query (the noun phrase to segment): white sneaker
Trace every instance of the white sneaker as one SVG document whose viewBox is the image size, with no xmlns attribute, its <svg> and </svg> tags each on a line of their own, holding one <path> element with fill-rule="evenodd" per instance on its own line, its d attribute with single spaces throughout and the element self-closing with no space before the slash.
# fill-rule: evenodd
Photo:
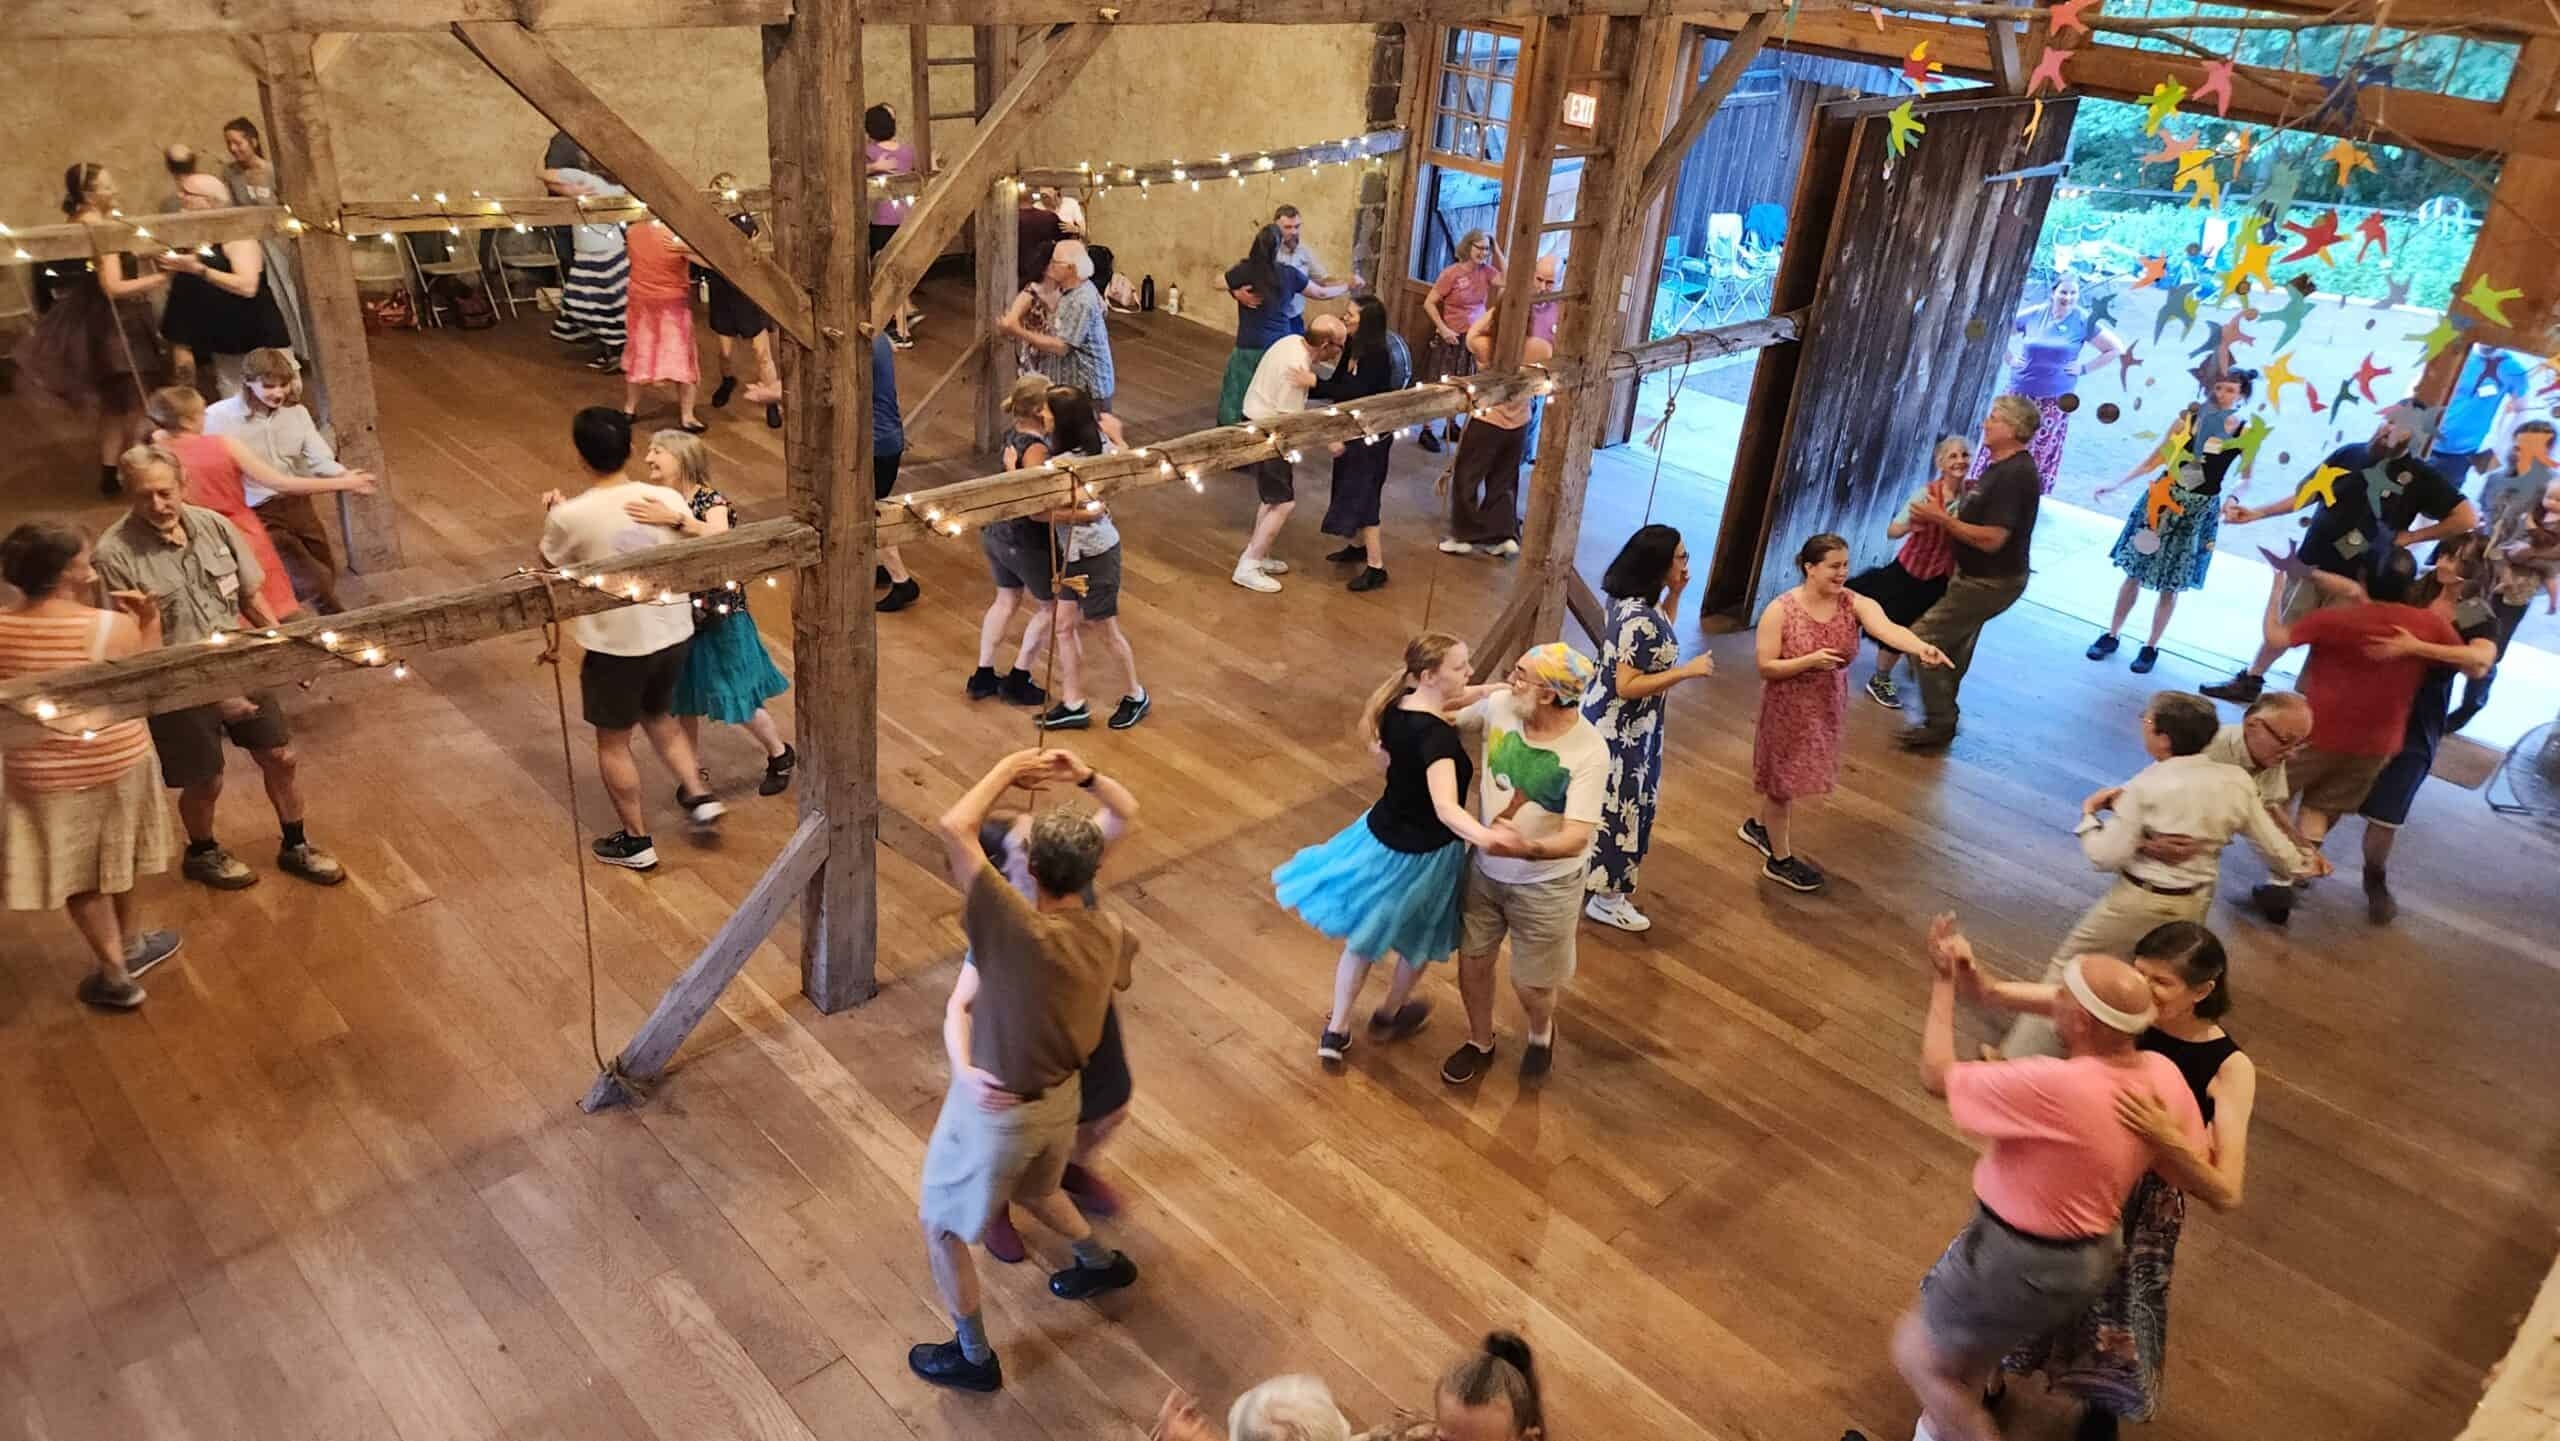
<svg viewBox="0 0 2560 1441">
<path fill-rule="evenodd" d="M 1438 545 L 1438 549 L 1443 553 L 1463 555 L 1471 553 L 1475 548 L 1472 544 L 1452 539 L 1443 539 Z"/>
<path fill-rule="evenodd" d="M 712 796 L 706 794 L 686 803 L 685 807 L 690 824 L 697 828 L 709 828 L 725 815 L 726 807 L 722 802 Z"/>
<path fill-rule="evenodd" d="M 1282 588 L 1280 583 L 1259 567 L 1246 562 L 1238 566 L 1231 575 L 1231 581 L 1237 586 L 1263 593 L 1278 593 Z"/>
<path fill-rule="evenodd" d="M 1507 540 L 1489 549 L 1489 553 L 1497 556 L 1506 557 L 1515 556 L 1521 549 L 1516 541 Z"/>
<path fill-rule="evenodd" d="M 1264 574 L 1273 575 L 1287 574 L 1290 569 L 1289 562 L 1274 558 L 1266 558 L 1257 563 Z"/>
<path fill-rule="evenodd" d="M 1638 933 L 1648 930 L 1651 924 L 1650 919 L 1637 910 L 1626 897 L 1610 893 L 1594 893 L 1586 904 L 1585 914 L 1590 918 L 1628 932 Z"/>
</svg>

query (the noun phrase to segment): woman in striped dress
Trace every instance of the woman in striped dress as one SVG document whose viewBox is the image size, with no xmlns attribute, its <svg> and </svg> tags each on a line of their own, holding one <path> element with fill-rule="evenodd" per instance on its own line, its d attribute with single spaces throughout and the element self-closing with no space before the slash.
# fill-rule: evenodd
<svg viewBox="0 0 2560 1441">
<path fill-rule="evenodd" d="M 573 255 L 564 281 L 560 312 L 551 330 L 552 338 L 569 344 L 594 343 L 600 351 L 589 363 L 590 368 L 607 374 L 620 371 L 626 336 L 630 256 L 621 223 L 594 223 L 573 226 Z M 599 162 L 591 169 L 555 169 L 543 171 L 544 182 L 553 194 L 601 199 L 622 197 L 628 193 Z"/>
<path fill-rule="evenodd" d="M 130 1010 L 145 999 L 136 977 L 177 952 L 176 932 L 137 930 L 131 895 L 136 876 L 167 871 L 173 848 L 151 735 L 140 719 L 91 726 L 83 716 L 44 716 L 57 737 L 7 749 L 0 798 L 0 857 L 5 857 L 4 898 L 9 911 L 64 910 L 91 948 L 96 968 L 78 985 L 78 999 L 102 1009 Z M 0 613 L 0 681 L 21 679 L 157 649 L 161 644 L 159 611 L 149 595 L 128 590 L 112 593 L 115 610 L 99 610 L 84 601 L 97 585 L 87 536 L 73 526 L 29 521 L 0 539 L 0 577 L 22 594 L 19 604 Z"/>
</svg>

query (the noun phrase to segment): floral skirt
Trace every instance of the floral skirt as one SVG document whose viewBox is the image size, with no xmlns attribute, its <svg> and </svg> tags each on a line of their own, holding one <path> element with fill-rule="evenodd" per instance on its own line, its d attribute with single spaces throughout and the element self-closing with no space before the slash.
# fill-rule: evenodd
<svg viewBox="0 0 2560 1441">
<path fill-rule="evenodd" d="M 2160 1404 L 2164 1376 L 2170 1280 L 2188 1201 L 2184 1193 L 2147 1172 L 2128 1200 L 2124 1216 L 2125 1250 L 2116 1276 L 2080 1320 L 2003 1360 L 2003 1370 L 2014 1375 L 2042 1371 L 2051 1387 L 2066 1392 L 2125 1421 L 2149 1422 Z"/>
<path fill-rule="evenodd" d="M 2028 440 L 2026 449 L 2038 472 L 2042 494 L 2050 495 L 2058 484 L 2060 464 L 2069 426 L 2070 413 L 2062 408 L 2059 397 L 2040 399 L 2029 397 L 2038 408 L 2040 420 L 2036 433 Z M 1988 449 L 1977 445 L 1969 474 L 1969 479 L 1978 480 L 1989 462 Z"/>
<path fill-rule="evenodd" d="M 2163 507 L 2156 530 L 2149 522 L 2148 493 L 2138 497 L 2111 552 L 2111 560 L 2141 587 L 2156 591 L 2193 591 L 2204 587 L 2217 541 L 2221 520 L 2219 495 L 2206 495 L 2175 487 L 2171 497 L 2184 511 L 2176 514 Z"/>
</svg>

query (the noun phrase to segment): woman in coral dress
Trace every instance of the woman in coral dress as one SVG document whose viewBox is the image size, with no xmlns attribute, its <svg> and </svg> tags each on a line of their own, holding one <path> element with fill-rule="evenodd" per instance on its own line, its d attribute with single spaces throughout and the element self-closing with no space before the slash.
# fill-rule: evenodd
<svg viewBox="0 0 2560 1441">
<path fill-rule="evenodd" d="M 1756 662 L 1764 683 L 1752 758 L 1756 813 L 1743 821 L 1737 834 L 1765 856 L 1763 875 L 1800 892 L 1812 892 L 1824 884 L 1824 874 L 1791 850 L 1791 811 L 1794 801 L 1829 793 L 1836 780 L 1848 696 L 1846 667 L 1857 652 L 1861 632 L 1927 666 L 1946 666 L 1944 653 L 1886 617 L 1875 601 L 1848 589 L 1848 542 L 1838 534 L 1822 533 L 1806 541 L 1795 558 L 1805 579 L 1765 608 L 1756 632 Z"/>
</svg>

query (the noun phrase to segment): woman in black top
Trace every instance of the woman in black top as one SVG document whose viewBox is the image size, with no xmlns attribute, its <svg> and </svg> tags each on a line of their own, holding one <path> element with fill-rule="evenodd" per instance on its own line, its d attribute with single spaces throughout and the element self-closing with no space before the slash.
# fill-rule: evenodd
<svg viewBox="0 0 2560 1441">
<path fill-rule="evenodd" d="M 708 324 L 716 337 L 721 379 L 710 400 L 714 408 L 725 407 L 739 387 L 739 373 L 733 360 L 733 344 L 742 341 L 751 349 L 756 373 L 746 386 L 747 402 L 766 405 L 768 427 L 780 428 L 780 403 L 782 392 L 773 351 L 772 323 L 762 310 L 716 268 L 696 264 L 692 269 L 708 284 Z M 760 223 L 751 211 L 741 208 L 729 217 L 730 224 L 751 239 L 761 234 Z M 726 197 L 738 191 L 735 175 L 724 171 L 712 177 L 711 188 Z"/>
<path fill-rule="evenodd" d="M 225 395 L 236 394 L 242 383 L 241 368 L 247 354 L 261 348 L 291 349 L 292 341 L 266 269 L 265 253 L 258 240 L 242 239 L 168 254 L 159 259 L 163 269 L 172 272 L 160 333 L 170 344 L 181 378 L 191 376 L 196 360 L 209 357 L 221 363 L 220 388 Z M 222 208 L 230 203 L 229 187 L 212 175 L 189 175 L 180 180 L 181 203 L 190 210 Z"/>
<path fill-rule="evenodd" d="M 2124 1255 L 2108 1288 L 2079 1321 L 2004 1360 L 2003 1374 L 2042 1371 L 2053 1389 L 2081 1397 L 2086 1407 L 2076 1436 L 2082 1441 L 2115 1437 L 2119 1419 L 2149 1421 L 2157 1413 L 2164 1371 L 2169 1287 L 2189 1196 L 2218 1211 L 2236 1210 L 2243 1198 L 2248 1127 L 2255 1101 L 2255 1067 L 2219 1023 L 2230 1004 L 2226 955 L 2220 940 L 2202 925 L 2181 921 L 2155 927 L 2133 947 L 2133 963 L 2150 984 L 2157 1015 L 2136 1046 L 2169 1057 L 2188 1082 L 2207 1128 L 2202 1149 L 2187 1140 L 2166 1107 L 2147 1094 L 2128 1094 L 2117 1103 L 2120 1121 L 2151 1144 L 2158 1162 L 2139 1182 L 2124 1207 Z M 2025 1013 L 2050 1011 L 2056 987 L 1984 980 L 1968 970 L 1961 979 L 1973 998 L 1999 1009 Z"/>
<path fill-rule="evenodd" d="M 1337 563 L 1362 562 L 1362 570 L 1346 587 L 1353 591 L 1369 591 L 1387 584 L 1380 538 L 1380 502 L 1392 449 L 1392 428 L 1372 432 L 1359 442 L 1334 445 L 1331 493 L 1321 532 L 1353 541 L 1326 557 Z M 1406 387 L 1411 382 L 1411 362 L 1402 338 L 1393 332 L 1383 302 L 1365 294 L 1354 302 L 1358 322 L 1333 375 L 1319 382 L 1310 392 L 1311 401 L 1357 408 L 1355 402 Z"/>
<path fill-rule="evenodd" d="M 1276 899 L 1323 934 L 1342 941 L 1332 1012 L 1319 1040 L 1319 1059 L 1339 1063 L 1350 1045 L 1348 1021 L 1373 962 L 1392 952 L 1399 962 L 1388 996 L 1369 1024 L 1377 1039 L 1399 1039 L 1417 1032 L 1429 1013 L 1429 1003 L 1409 999 L 1424 965 L 1450 956 L 1458 937 L 1460 888 L 1469 844 L 1496 850 L 1520 843 L 1510 826 L 1487 828 L 1471 814 L 1464 799 L 1474 768 L 1448 715 L 1495 689 L 1472 685 L 1467 645 L 1454 636 L 1427 632 L 1408 643 L 1402 669 L 1378 688 L 1363 708 L 1359 733 L 1382 763 L 1387 778 L 1380 798 L 1363 817 L 1320 845 L 1303 849 L 1273 872 Z"/>
</svg>

